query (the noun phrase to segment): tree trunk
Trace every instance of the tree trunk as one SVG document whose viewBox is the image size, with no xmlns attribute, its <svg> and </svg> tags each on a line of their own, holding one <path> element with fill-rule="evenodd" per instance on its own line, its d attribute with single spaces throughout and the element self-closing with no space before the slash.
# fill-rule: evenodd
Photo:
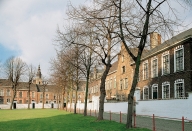
<svg viewBox="0 0 192 131">
<path fill-rule="evenodd" d="M 86 85 L 85 98 L 84 111 L 84 116 L 87 116 L 87 101 L 88 95 L 88 91 L 89 77 L 89 71 L 87 71 L 87 79 L 86 77 L 87 81 L 86 79 Z"/>
<path fill-rule="evenodd" d="M 72 103 L 73 93 L 72 89 L 71 87 L 70 96 L 70 112 L 72 107 Z"/>
<path fill-rule="evenodd" d="M 10 110 L 12 110 L 13 103 L 16 95 L 16 86 L 14 85 L 13 93 L 12 102 L 11 100 Z"/>
<path fill-rule="evenodd" d="M 64 108 L 64 94 L 62 90 L 62 95 L 61 102 L 60 106 L 61 105 L 60 109 L 63 110 Z"/>
<path fill-rule="evenodd" d="M 68 92 L 66 92 L 66 112 L 68 109 Z"/>
<path fill-rule="evenodd" d="M 135 63 L 136 67 L 135 66 L 135 71 L 134 75 L 131 89 L 129 94 L 128 95 L 128 105 L 127 116 L 127 120 L 126 127 L 128 128 L 132 128 L 132 119 L 133 113 L 134 99 L 133 100 L 134 96 L 135 88 L 136 88 L 138 81 L 139 68 L 140 64 L 141 55 L 143 50 L 139 50 L 137 58 Z"/>
<path fill-rule="evenodd" d="M 77 102 L 77 92 L 78 88 L 77 86 L 75 93 L 75 97 L 74 110 L 74 114 L 78 113 L 76 112 Z M 78 84 L 77 85 L 78 87 Z"/>
<path fill-rule="evenodd" d="M 106 68 L 103 74 L 101 79 L 100 92 L 99 107 L 99 112 L 97 120 L 98 119 L 99 120 L 103 120 L 104 105 L 104 100 L 106 95 L 105 86 L 105 82 L 106 78 L 111 66 L 111 64 L 107 64 L 106 67 Z"/>
<path fill-rule="evenodd" d="M 44 109 L 45 96 L 45 91 L 43 91 L 43 98 L 42 109 Z M 45 90 L 45 89 L 44 88 L 44 90 Z"/>
<path fill-rule="evenodd" d="M 30 86 L 29 84 L 28 96 L 28 109 L 30 109 Z"/>
</svg>

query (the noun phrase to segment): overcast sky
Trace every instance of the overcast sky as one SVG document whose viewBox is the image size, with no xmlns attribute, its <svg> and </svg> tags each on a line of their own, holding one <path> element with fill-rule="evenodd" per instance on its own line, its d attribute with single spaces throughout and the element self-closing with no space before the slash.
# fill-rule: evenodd
<svg viewBox="0 0 192 131">
<path fill-rule="evenodd" d="M 49 62 L 51 58 L 55 57 L 55 52 L 53 44 L 54 43 L 53 39 L 55 38 L 57 26 L 61 27 L 66 24 L 64 20 L 66 17 L 65 13 L 67 9 L 67 5 L 69 4 L 69 0 L 0 0 L 0 60 L 2 64 L 8 58 L 12 56 L 17 56 L 21 57 L 23 61 L 24 61 L 28 64 L 32 64 L 37 67 L 40 64 L 42 72 L 45 76 L 49 74 L 49 70 L 48 70 L 50 66 Z M 76 5 L 85 3 L 85 0 L 71 0 L 71 3 Z M 190 21 L 192 20 L 188 12 L 186 12 L 186 17 L 190 17 L 185 20 Z"/>
</svg>

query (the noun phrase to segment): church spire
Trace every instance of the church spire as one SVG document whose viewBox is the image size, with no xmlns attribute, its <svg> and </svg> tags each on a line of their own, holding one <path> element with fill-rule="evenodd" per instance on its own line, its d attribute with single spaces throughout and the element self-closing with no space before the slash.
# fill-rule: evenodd
<svg viewBox="0 0 192 131">
<path fill-rule="evenodd" d="M 36 76 L 37 78 L 41 78 L 41 71 L 40 66 L 39 64 L 38 69 Z"/>
</svg>

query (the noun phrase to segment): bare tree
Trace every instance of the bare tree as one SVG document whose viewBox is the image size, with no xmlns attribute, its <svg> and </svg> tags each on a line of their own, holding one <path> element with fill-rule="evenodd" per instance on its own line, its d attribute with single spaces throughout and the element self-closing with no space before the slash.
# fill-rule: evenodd
<svg viewBox="0 0 192 131">
<path fill-rule="evenodd" d="M 28 66 L 27 67 L 27 75 L 25 76 L 27 76 L 28 90 L 28 109 L 30 109 L 31 97 L 30 98 L 31 85 L 35 76 L 36 70 L 34 66 L 30 65 Z"/>
<path fill-rule="evenodd" d="M 148 0 L 145 2 L 137 0 L 135 1 L 128 1 L 120 0 L 118 1 L 112 1 L 114 5 L 118 8 L 119 12 L 118 18 L 119 24 L 120 33 L 119 35 L 126 50 L 134 62 L 135 64 L 134 75 L 132 84 L 130 92 L 128 95 L 128 103 L 127 120 L 126 127 L 128 128 L 132 128 L 132 117 L 134 101 L 133 101 L 135 89 L 137 85 L 138 80 L 137 82 L 139 71 L 139 65 L 140 67 L 142 53 L 147 44 L 147 39 L 149 34 L 153 32 L 160 32 L 165 35 L 174 34 L 175 31 L 174 28 L 181 25 L 182 24 L 177 21 L 179 21 L 176 13 L 174 8 L 172 6 L 168 0 L 163 0 L 159 1 L 153 0 Z M 135 47 L 137 48 L 137 52 L 135 53 L 130 50 L 131 47 Z M 166 6 L 167 7 L 169 11 L 167 12 L 162 11 L 161 6 L 165 6 L 163 8 L 164 11 Z M 191 1 L 184 1 L 188 3 Z"/>
<path fill-rule="evenodd" d="M 68 17 L 76 21 L 81 21 L 78 23 L 79 25 L 83 23 L 89 25 L 92 30 L 93 38 L 91 47 L 83 43 L 77 43 L 73 41 L 70 43 L 75 44 L 77 44 L 82 45 L 90 49 L 96 54 L 97 54 L 101 62 L 104 66 L 104 71 L 103 75 L 101 79 L 100 92 L 99 107 L 99 111 L 98 120 L 103 120 L 104 103 L 105 95 L 106 97 L 105 85 L 105 81 L 111 65 L 112 60 L 116 57 L 119 52 L 118 53 L 118 48 L 114 48 L 119 42 L 119 40 L 116 33 L 115 32 L 117 28 L 115 18 L 111 17 L 113 15 L 118 13 L 116 9 L 117 8 L 111 7 L 107 9 L 109 10 L 102 10 L 96 9 L 94 7 L 96 7 L 100 8 L 101 6 L 100 2 L 99 1 L 95 1 L 94 5 L 95 4 L 93 8 L 91 8 L 84 6 L 78 8 L 80 9 L 77 9 L 71 6 L 72 10 L 68 12 Z M 102 4 L 107 4 L 107 1 L 101 1 L 105 3 Z"/>
<path fill-rule="evenodd" d="M 44 77 L 42 77 L 42 86 L 43 98 L 42 109 L 44 109 L 45 99 L 46 86 L 48 85 L 48 80 Z"/>
<path fill-rule="evenodd" d="M 12 109 L 13 103 L 16 95 L 17 89 L 18 86 L 20 81 L 21 81 L 21 78 L 24 74 L 26 70 L 26 66 L 25 62 L 24 62 L 19 58 L 12 57 L 8 59 L 5 63 L 5 72 L 8 79 L 12 85 L 13 96 L 11 102 L 10 109 Z"/>
</svg>

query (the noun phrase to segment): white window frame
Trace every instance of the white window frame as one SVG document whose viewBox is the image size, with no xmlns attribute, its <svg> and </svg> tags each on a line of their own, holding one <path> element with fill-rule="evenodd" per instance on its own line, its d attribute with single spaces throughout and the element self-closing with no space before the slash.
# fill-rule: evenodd
<svg viewBox="0 0 192 131">
<path fill-rule="evenodd" d="M 154 88 L 157 88 L 157 100 L 158 98 L 158 84 L 153 84 L 152 87 L 152 100 L 153 98 L 153 94 Z"/>
<path fill-rule="evenodd" d="M 11 96 L 11 92 L 10 89 L 7 89 L 6 94 L 6 96 Z"/>
<path fill-rule="evenodd" d="M 116 88 L 116 77 L 114 77 L 114 88 Z"/>
<path fill-rule="evenodd" d="M 162 55 L 162 75 L 170 74 L 170 56 L 169 51 L 165 51 Z M 164 66 L 163 63 L 164 65 L 163 61 L 163 57 L 167 55 L 168 57 L 168 69 L 169 69 L 167 73 L 164 73 Z"/>
<path fill-rule="evenodd" d="M 2 89 L 0 89 L 0 96 L 4 96 L 4 90 Z"/>
<path fill-rule="evenodd" d="M 166 81 L 167 82 L 163 82 L 162 85 L 162 99 L 170 99 L 170 82 Z M 169 97 L 167 98 L 164 97 L 164 86 L 168 86 L 169 93 Z"/>
<path fill-rule="evenodd" d="M 152 58 L 151 61 L 151 78 L 159 77 L 158 76 L 158 60 L 157 56 L 156 56 Z M 154 71 L 153 73 L 154 69 L 153 67 L 155 59 L 157 61 L 156 72 L 156 76 L 154 76 Z"/>
<path fill-rule="evenodd" d="M 112 77 L 110 80 L 110 89 L 112 89 Z"/>
<path fill-rule="evenodd" d="M 123 54 L 121 58 L 122 62 L 124 62 L 124 56 Z"/>
<path fill-rule="evenodd" d="M 184 49 L 183 45 L 178 45 L 180 46 L 175 47 L 174 52 L 174 72 L 177 72 L 185 70 L 184 69 Z M 183 58 L 182 69 L 178 70 L 176 70 L 176 52 L 180 50 L 182 50 L 183 56 Z"/>
<path fill-rule="evenodd" d="M 175 81 L 174 86 L 174 90 L 175 98 L 184 98 L 185 96 L 185 92 L 184 79 L 178 79 L 176 80 Z M 181 84 L 179 83 L 183 83 L 183 92 L 182 90 L 183 96 L 179 97 L 178 96 L 177 88 L 177 84 Z"/>
<path fill-rule="evenodd" d="M 144 86 L 143 89 L 143 100 L 148 100 L 149 98 L 149 87 L 148 86 Z M 148 99 L 145 98 L 145 91 L 144 91 L 147 87 L 148 89 Z"/>
<path fill-rule="evenodd" d="M 128 78 L 125 78 L 124 81 L 124 89 L 128 89 Z M 127 81 L 126 82 L 126 80 L 127 80 Z"/>
<path fill-rule="evenodd" d="M 35 92 L 32 92 L 32 98 L 35 98 Z"/>
<path fill-rule="evenodd" d="M 147 60 L 143 62 L 143 80 L 147 80 L 149 77 L 149 69 L 148 60 Z M 146 79 L 145 76 L 145 68 L 144 70 L 145 64 L 147 64 L 146 75 Z"/>
<path fill-rule="evenodd" d="M 49 94 L 46 94 L 45 97 L 47 99 L 49 99 Z"/>
<path fill-rule="evenodd" d="M 43 94 L 41 92 L 40 97 L 40 99 L 43 99 Z"/>
</svg>

